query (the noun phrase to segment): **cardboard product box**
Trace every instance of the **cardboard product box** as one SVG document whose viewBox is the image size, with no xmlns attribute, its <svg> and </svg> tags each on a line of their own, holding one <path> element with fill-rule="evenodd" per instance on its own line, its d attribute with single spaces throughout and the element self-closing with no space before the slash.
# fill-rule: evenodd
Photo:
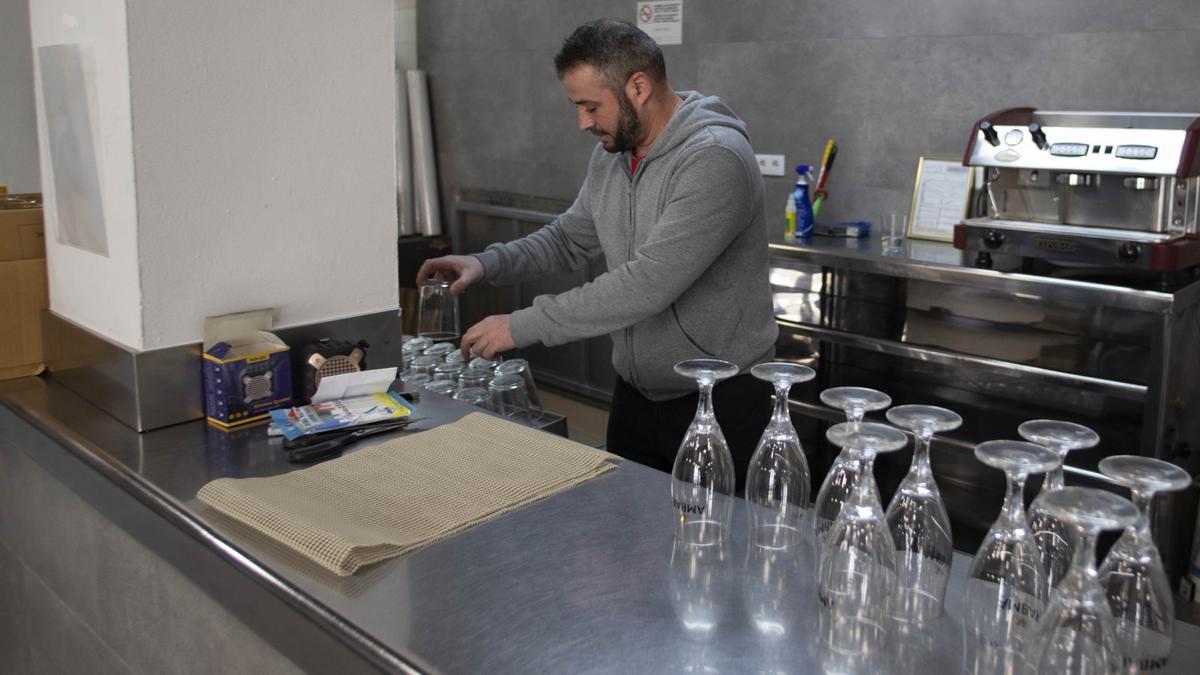
<svg viewBox="0 0 1200 675">
<path fill-rule="evenodd" d="M 44 370 L 41 319 L 42 311 L 48 308 L 48 293 L 41 194 L 0 195 L 0 380 L 35 375 Z"/>
<path fill-rule="evenodd" d="M 271 328 L 273 311 L 268 309 L 206 318 L 204 323 L 203 360 L 206 412 L 209 421 L 224 429 L 266 419 L 270 410 L 292 404 L 290 349 L 281 339 L 266 329 Z"/>
</svg>

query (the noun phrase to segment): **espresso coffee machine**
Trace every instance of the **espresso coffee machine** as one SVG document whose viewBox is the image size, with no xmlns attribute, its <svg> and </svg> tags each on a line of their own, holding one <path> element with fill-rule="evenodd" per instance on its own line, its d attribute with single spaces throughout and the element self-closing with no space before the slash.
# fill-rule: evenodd
<svg viewBox="0 0 1200 675">
<path fill-rule="evenodd" d="M 1200 114 L 1041 111 L 1030 108 L 1014 108 L 993 113 L 974 124 L 962 163 L 983 169 L 977 216 L 955 226 L 954 245 L 965 252 L 964 261 L 979 267 L 1087 278 L 1142 278 L 1163 289 L 1189 281 L 1200 266 L 1200 239 L 1196 238 L 1200 206 Z"/>
</svg>

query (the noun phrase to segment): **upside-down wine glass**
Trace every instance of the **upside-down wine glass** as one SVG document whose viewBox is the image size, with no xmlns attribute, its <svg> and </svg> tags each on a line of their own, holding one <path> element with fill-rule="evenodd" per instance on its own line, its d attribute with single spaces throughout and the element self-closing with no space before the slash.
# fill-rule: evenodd
<svg viewBox="0 0 1200 675">
<path fill-rule="evenodd" d="M 930 443 L 934 433 L 954 430 L 962 424 L 962 417 L 948 409 L 930 405 L 904 405 L 888 409 L 886 417 L 895 426 L 913 431 L 915 439 L 913 460 L 909 470 L 887 508 L 886 520 L 896 547 L 897 595 L 892 607 L 892 616 L 898 620 L 918 623 L 934 619 L 942 614 L 953 551 L 950 522 L 931 469 L 929 454 Z"/>
<path fill-rule="evenodd" d="M 1114 629 L 1114 620 L 1097 571 L 1095 560 L 1096 539 L 1100 531 L 1125 528 L 1134 524 L 1138 517 L 1137 509 L 1127 499 L 1101 489 L 1076 487 L 1065 487 L 1045 495 L 1043 509 L 1074 528 L 1074 560 L 1040 621 L 1031 644 L 1029 665 L 1032 673 L 1099 674 L 1118 673 L 1122 667 L 1121 651 Z"/>
<path fill-rule="evenodd" d="M 738 368 L 735 364 L 715 359 L 693 359 L 677 363 L 674 368 L 677 374 L 697 380 L 699 396 L 696 412 L 680 446 L 673 464 L 671 493 L 677 540 L 694 545 L 711 545 L 726 541 L 731 527 L 735 482 L 734 466 L 728 445 L 717 422 L 712 401 L 712 392 L 716 382 L 736 375 Z"/>
<path fill-rule="evenodd" d="M 1047 573 L 1046 582 L 1052 596 L 1053 590 L 1069 570 L 1073 557 L 1073 528 L 1040 508 L 1043 497 L 1053 491 L 1064 487 L 1064 466 L 1068 452 L 1095 446 L 1101 438 L 1094 431 L 1082 425 L 1064 421 L 1040 419 L 1023 422 L 1017 432 L 1027 441 L 1041 445 L 1057 452 L 1062 460 L 1057 468 L 1045 476 L 1041 490 L 1030 506 L 1029 511 L 1030 527 L 1039 548 L 1043 566 Z"/>
<path fill-rule="evenodd" d="M 1025 667 L 1025 649 L 1047 600 L 1048 591 L 1039 551 L 1027 523 L 1022 494 L 1028 474 L 1048 472 L 1062 462 L 1057 453 L 1037 444 L 1011 440 L 996 440 L 980 443 L 975 450 L 976 457 L 985 465 L 1005 471 L 1007 488 L 1000 514 L 984 538 L 969 569 L 965 588 L 963 625 L 967 640 L 966 671 L 1020 675 Z"/>
<path fill-rule="evenodd" d="M 864 653 L 874 651 L 886 644 L 891 601 L 896 591 L 895 547 L 877 499 L 873 496 L 869 482 L 861 479 L 854 482 L 854 490 L 827 534 L 819 567 L 818 595 L 822 611 L 826 614 L 824 637 L 827 645 L 834 650 L 849 653 Z M 855 450 L 861 459 L 858 463 L 865 475 L 870 472 L 876 454 L 900 450 L 908 443 L 907 435 L 892 426 L 874 423 L 847 422 L 830 427 L 826 435 L 830 442 L 843 448 Z"/>
<path fill-rule="evenodd" d="M 1125 667 L 1142 672 L 1160 670 L 1166 667 L 1172 647 L 1174 628 L 1174 606 L 1170 585 L 1151 531 L 1155 495 L 1160 492 L 1183 490 L 1191 485 L 1191 478 L 1185 470 L 1171 463 L 1149 457 L 1119 455 L 1105 458 L 1099 462 L 1099 472 L 1130 489 L 1133 503 L 1139 511 L 1137 523 L 1127 528 L 1109 551 L 1100 571 L 1100 578 L 1115 620 L 1115 628 Z"/>
<path fill-rule="evenodd" d="M 854 482 L 862 473 L 859 466 L 861 458 L 853 448 L 844 448 L 837 456 L 825 477 L 814 503 L 814 528 L 818 538 L 818 547 L 833 524 L 844 503 L 849 499 L 854 487 Z M 823 403 L 834 408 L 843 410 L 849 423 L 860 423 L 865 413 L 886 408 L 891 405 L 891 398 L 882 392 L 865 387 L 834 387 L 821 392 L 820 397 Z M 880 502 L 877 486 L 868 471 L 875 500 Z"/>
<path fill-rule="evenodd" d="M 753 544 L 773 548 L 789 548 L 800 541 L 804 515 L 808 507 L 811 478 L 808 465 L 797 434 L 792 424 L 788 401 L 789 392 L 793 385 L 813 379 L 816 373 L 810 368 L 799 364 L 774 362 L 754 365 L 750 371 L 755 378 L 773 383 L 775 390 L 775 401 L 772 419 L 762 434 L 748 467 L 745 494 L 751 521 L 751 540 Z"/>
</svg>

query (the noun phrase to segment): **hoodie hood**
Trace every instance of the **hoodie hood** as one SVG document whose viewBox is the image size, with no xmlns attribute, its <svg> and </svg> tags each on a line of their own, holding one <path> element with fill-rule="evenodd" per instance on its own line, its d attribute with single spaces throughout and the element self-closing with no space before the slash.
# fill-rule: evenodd
<svg viewBox="0 0 1200 675">
<path fill-rule="evenodd" d="M 675 92 L 683 99 L 647 155 L 642 161 L 648 161 L 671 152 L 696 132 L 709 127 L 716 126 L 727 127 L 736 131 L 749 141 L 749 136 L 744 122 L 718 96 L 707 96 L 695 91 Z"/>
</svg>

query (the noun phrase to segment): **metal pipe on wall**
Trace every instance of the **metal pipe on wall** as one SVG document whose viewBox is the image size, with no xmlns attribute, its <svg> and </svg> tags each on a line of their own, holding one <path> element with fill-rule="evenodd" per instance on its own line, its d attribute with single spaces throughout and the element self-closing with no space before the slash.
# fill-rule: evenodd
<svg viewBox="0 0 1200 675">
<path fill-rule="evenodd" d="M 418 229 L 423 236 L 438 236 L 443 231 L 441 227 L 436 168 L 427 82 L 424 71 L 412 70 L 407 73 L 409 112 L 411 120 L 412 137 L 414 189 Z"/>
<path fill-rule="evenodd" d="M 395 91 L 396 111 L 395 134 L 395 154 L 397 185 L 397 194 L 398 230 L 400 236 L 410 236 L 417 233 L 417 229 L 413 188 L 413 163 L 410 124 L 408 85 L 406 71 L 397 66 L 395 73 Z"/>
</svg>

